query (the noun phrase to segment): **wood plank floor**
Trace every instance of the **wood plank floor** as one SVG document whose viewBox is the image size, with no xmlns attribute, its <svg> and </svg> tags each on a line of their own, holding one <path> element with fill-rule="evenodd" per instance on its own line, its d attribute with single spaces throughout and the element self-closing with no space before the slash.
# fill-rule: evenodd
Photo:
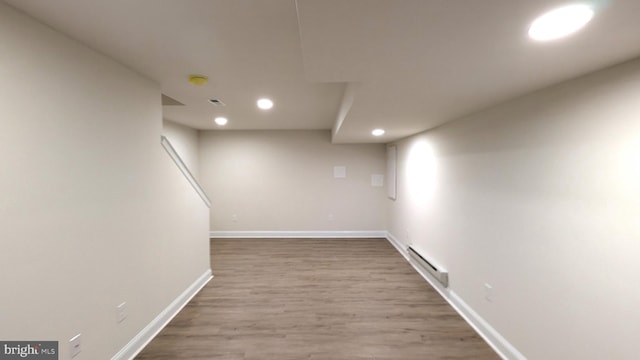
<svg viewBox="0 0 640 360">
<path fill-rule="evenodd" d="M 293 360 L 349 360 L 376 359 L 380 360 L 471 359 L 500 359 L 495 353 L 415 271 L 385 239 L 216 239 L 211 242 L 212 267 L 215 277 L 135 359 L 141 360 L 158 359 Z"/>
</svg>

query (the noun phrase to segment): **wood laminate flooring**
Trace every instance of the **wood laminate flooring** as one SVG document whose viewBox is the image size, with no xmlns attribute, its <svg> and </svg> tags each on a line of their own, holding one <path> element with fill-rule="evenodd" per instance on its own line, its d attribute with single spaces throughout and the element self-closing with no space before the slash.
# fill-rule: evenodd
<svg viewBox="0 0 640 360">
<path fill-rule="evenodd" d="M 354 360 L 499 359 L 496 354 L 385 239 L 213 239 L 211 243 L 211 259 L 214 278 L 135 359 L 141 360 L 156 359 L 294 360 Z"/>
</svg>

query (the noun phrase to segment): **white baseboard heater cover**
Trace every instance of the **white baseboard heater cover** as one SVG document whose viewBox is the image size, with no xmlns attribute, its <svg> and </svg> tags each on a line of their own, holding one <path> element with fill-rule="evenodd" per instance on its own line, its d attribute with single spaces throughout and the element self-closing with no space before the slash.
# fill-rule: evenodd
<svg viewBox="0 0 640 360">
<path fill-rule="evenodd" d="M 407 250 L 411 258 L 413 258 L 416 262 L 418 264 L 428 272 L 436 279 L 445 287 L 448 287 L 448 272 L 443 269 L 438 267 L 424 257 L 411 246 Z"/>
</svg>

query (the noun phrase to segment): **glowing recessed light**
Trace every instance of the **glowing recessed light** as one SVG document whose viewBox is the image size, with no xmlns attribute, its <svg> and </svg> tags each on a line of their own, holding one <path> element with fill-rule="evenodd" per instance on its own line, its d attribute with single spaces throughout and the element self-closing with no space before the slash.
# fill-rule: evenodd
<svg viewBox="0 0 640 360">
<path fill-rule="evenodd" d="M 381 129 L 375 129 L 372 131 L 372 135 L 376 136 L 380 136 L 384 134 L 385 132 L 385 130 Z"/>
<path fill-rule="evenodd" d="M 260 109 L 264 109 L 267 110 L 272 108 L 274 104 L 272 100 L 264 98 L 257 100 L 257 105 Z"/>
<path fill-rule="evenodd" d="M 222 126 L 226 125 L 228 121 L 228 119 L 224 117 L 216 117 L 214 120 L 217 125 Z"/>
<path fill-rule="evenodd" d="M 574 4 L 555 9 L 542 15 L 535 20 L 531 25 L 528 33 L 531 38 L 535 40 L 544 41 L 557 39 L 568 35 L 577 31 L 589 22 L 592 18 L 594 14 L 594 10 L 590 6 L 583 4 Z"/>
</svg>

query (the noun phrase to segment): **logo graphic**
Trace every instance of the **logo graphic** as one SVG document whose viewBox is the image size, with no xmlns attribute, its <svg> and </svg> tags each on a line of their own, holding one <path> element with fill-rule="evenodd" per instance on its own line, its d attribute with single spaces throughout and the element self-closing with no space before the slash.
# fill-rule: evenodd
<svg viewBox="0 0 640 360">
<path fill-rule="evenodd" d="M 0 360 L 58 360 L 58 341 L 0 341 Z"/>
</svg>

